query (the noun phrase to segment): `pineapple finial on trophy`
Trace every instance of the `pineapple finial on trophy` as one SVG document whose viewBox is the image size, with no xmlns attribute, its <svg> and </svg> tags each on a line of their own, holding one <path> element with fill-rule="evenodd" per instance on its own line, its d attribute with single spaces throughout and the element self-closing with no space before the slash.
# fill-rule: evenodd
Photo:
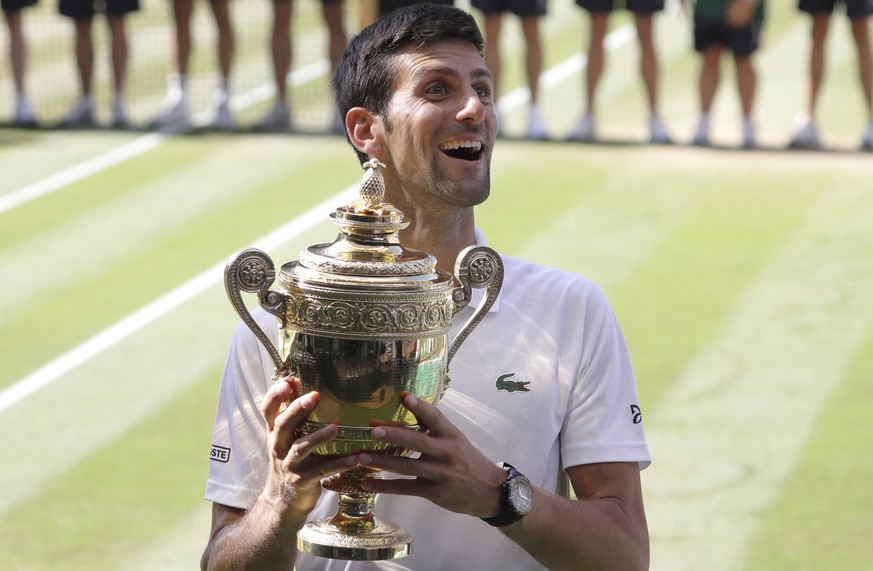
<svg viewBox="0 0 873 571">
<path fill-rule="evenodd" d="M 356 211 L 360 212 L 366 210 L 370 209 L 381 204 L 385 193 L 385 184 L 384 179 L 379 169 L 385 168 L 386 165 L 374 157 L 362 165 L 365 170 L 360 183 L 359 188 L 360 201 L 356 206 Z"/>
</svg>

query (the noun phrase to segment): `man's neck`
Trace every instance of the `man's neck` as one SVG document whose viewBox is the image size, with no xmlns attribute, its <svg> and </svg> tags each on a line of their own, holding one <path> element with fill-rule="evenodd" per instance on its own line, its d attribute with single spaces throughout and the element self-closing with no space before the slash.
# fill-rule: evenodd
<svg viewBox="0 0 873 571">
<path fill-rule="evenodd" d="M 400 233 L 401 243 L 406 247 L 430 253 L 437 258 L 437 267 L 447 272 L 453 273 L 455 263 L 460 252 L 468 246 L 475 244 L 475 231 L 473 215 L 473 209 L 469 208 L 462 212 L 456 212 L 452 215 L 423 212 L 423 208 L 409 213 L 408 217 L 412 222 L 411 226 Z"/>
</svg>

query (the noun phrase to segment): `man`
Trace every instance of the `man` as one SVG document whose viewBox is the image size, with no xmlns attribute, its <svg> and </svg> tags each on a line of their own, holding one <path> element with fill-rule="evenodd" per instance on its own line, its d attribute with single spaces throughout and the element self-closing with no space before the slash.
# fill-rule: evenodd
<svg viewBox="0 0 873 571">
<path fill-rule="evenodd" d="M 161 111 L 152 122 L 152 127 L 158 128 L 172 127 L 182 129 L 190 126 L 188 94 L 188 74 L 192 48 L 192 23 L 194 0 L 172 0 L 175 29 L 171 44 L 167 92 Z M 216 26 L 219 75 L 219 85 L 213 95 L 213 114 L 209 127 L 219 131 L 231 131 L 236 127 L 230 105 L 230 75 L 235 52 L 235 35 L 230 15 L 229 0 L 208 0 Z"/>
<path fill-rule="evenodd" d="M 75 22 L 75 52 L 81 92 L 79 99 L 61 120 L 61 125 L 65 127 L 81 127 L 94 125 L 94 105 L 92 95 L 92 89 L 94 66 L 94 45 L 92 35 L 92 21 L 99 10 L 105 13 L 111 40 L 111 54 L 114 84 L 111 124 L 112 128 L 126 128 L 128 124 L 126 113 L 124 95 L 127 79 L 129 56 L 129 45 L 125 24 L 126 15 L 140 10 L 139 0 L 107 0 L 103 3 L 92 0 L 59 0 L 59 12 Z"/>
<path fill-rule="evenodd" d="M 702 63 L 699 78 L 700 108 L 701 114 L 692 143 L 701 146 L 709 146 L 710 111 L 720 80 L 720 62 L 723 49 L 728 48 L 733 54 L 736 71 L 737 85 L 743 116 L 743 149 L 757 149 L 757 142 L 752 114 L 757 82 L 757 75 L 751 55 L 758 49 L 764 11 L 763 0 L 697 0 L 694 7 L 694 49 L 702 55 Z"/>
<path fill-rule="evenodd" d="M 14 124 L 23 127 L 37 126 L 37 119 L 26 97 L 25 81 L 27 57 L 27 42 L 25 37 L 22 14 L 23 10 L 36 4 L 38 0 L 0 0 L 0 8 L 4 13 L 9 33 L 9 46 L 10 52 L 9 57 L 12 70 L 15 88 L 15 107 Z"/>
<path fill-rule="evenodd" d="M 420 452 L 419 458 L 396 458 L 369 453 L 323 460 L 310 455 L 314 448 L 333 439 L 338 431 L 332 424 L 295 441 L 292 430 L 319 403 L 315 392 L 295 399 L 280 412 L 296 380 L 281 380 L 270 386 L 273 364 L 247 329 L 238 330 L 223 374 L 213 444 L 230 450 L 221 462 L 211 462 L 206 498 L 213 501 L 213 526 L 202 560 L 203 569 L 353 569 L 378 568 L 374 563 L 327 560 L 296 552 L 296 533 L 308 520 L 332 516 L 336 499 L 320 488 L 321 479 L 359 464 L 408 478 L 373 482 L 378 516 L 401 523 L 416 539 L 412 556 L 389 563 L 391 569 L 591 569 L 640 570 L 648 568 L 648 536 L 638 471 L 649 463 L 630 360 L 617 321 L 599 289 L 584 278 L 505 257 L 506 275 L 497 303 L 452 360 L 452 385 L 436 407 L 410 397 L 403 404 L 430 430 L 427 434 L 394 427 L 377 427 L 372 438 Z M 348 46 L 334 77 L 338 107 L 346 119 L 347 136 L 361 160 L 376 158 L 385 164 L 386 198 L 416 222 L 400 236 L 406 246 L 434 253 L 441 268 L 450 268 L 461 249 L 480 240 L 474 226 L 473 210 L 490 192 L 490 160 L 497 129 L 491 75 L 483 59 L 483 40 L 472 16 L 455 8 L 419 5 L 392 13 L 361 32 Z M 497 462 L 506 460 L 534 484 L 533 503 L 529 512 L 505 501 L 502 492 L 509 474 Z M 526 382 L 527 391 L 498 391 L 508 376 Z M 263 327 L 276 320 L 261 310 L 258 315 Z M 455 317 L 460 324 L 472 310 L 469 306 Z M 568 499 L 568 476 L 578 500 Z M 507 517 L 503 522 L 489 522 L 482 518 Z"/>
<path fill-rule="evenodd" d="M 830 19 L 836 4 L 844 2 L 847 15 L 850 20 L 852 34 L 858 57 L 858 75 L 862 90 L 865 111 L 867 116 L 867 122 L 861 135 L 861 146 L 863 150 L 873 151 L 873 56 L 870 45 L 868 23 L 870 15 L 873 14 L 873 0 L 799 0 L 799 10 L 811 14 L 812 22 L 808 91 L 805 109 L 795 117 L 795 132 L 790 143 L 792 148 L 816 149 L 821 146 L 818 129 L 815 119 L 818 97 L 824 74 L 825 62 L 825 45 Z"/>
<path fill-rule="evenodd" d="M 539 111 L 538 102 L 539 91 L 538 87 L 543 57 L 539 29 L 541 17 L 546 14 L 546 0 L 472 0 L 471 4 L 485 15 L 486 60 L 494 77 L 496 95 L 499 95 L 500 81 L 502 74 L 502 63 L 500 40 L 504 13 L 511 13 L 518 17 L 525 42 L 525 71 L 530 94 L 530 104 L 528 111 L 526 136 L 531 139 L 544 140 L 550 138 Z"/>
<path fill-rule="evenodd" d="M 571 131 L 568 140 L 589 142 L 597 140 L 596 115 L 596 95 L 605 63 L 605 51 L 604 42 L 608 28 L 609 15 L 615 9 L 623 7 L 634 14 L 636 30 L 641 52 L 640 73 L 644 82 L 648 99 L 649 114 L 649 142 L 656 144 L 668 144 L 672 142 L 660 118 L 658 110 L 658 81 L 659 77 L 658 64 L 653 35 L 653 15 L 664 8 L 664 0 L 576 0 L 576 3 L 590 14 L 590 38 L 586 70 L 585 111 Z"/>
</svg>

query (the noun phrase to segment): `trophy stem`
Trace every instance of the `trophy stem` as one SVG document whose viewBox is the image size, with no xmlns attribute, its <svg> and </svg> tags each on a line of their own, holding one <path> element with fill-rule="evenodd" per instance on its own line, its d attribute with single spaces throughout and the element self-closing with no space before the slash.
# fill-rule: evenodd
<svg viewBox="0 0 873 571">
<path fill-rule="evenodd" d="M 375 471 L 367 468 L 358 467 L 333 476 L 322 482 L 324 488 L 338 493 L 339 499 L 337 512 L 331 519 L 311 522 L 298 532 L 298 549 L 308 554 L 335 559 L 372 561 L 401 558 L 410 555 L 412 548 L 412 537 L 405 529 L 390 521 L 377 519 L 373 513 L 376 494 L 363 490 L 360 486 L 361 480 L 379 477 Z"/>
<path fill-rule="evenodd" d="M 358 467 L 346 472 L 335 475 L 325 480 L 322 485 L 324 488 L 338 493 L 339 497 L 337 512 L 329 522 L 343 533 L 370 533 L 374 528 L 376 523 L 373 511 L 375 507 L 375 494 L 364 491 L 359 484 L 365 479 L 378 477 L 377 473 L 370 469 Z"/>
</svg>

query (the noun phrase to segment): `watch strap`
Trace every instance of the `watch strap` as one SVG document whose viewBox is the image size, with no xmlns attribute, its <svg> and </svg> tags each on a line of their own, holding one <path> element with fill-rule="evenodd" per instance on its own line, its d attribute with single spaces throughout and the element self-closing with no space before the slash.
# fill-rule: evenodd
<svg viewBox="0 0 873 571">
<path fill-rule="evenodd" d="M 485 518 L 480 518 L 485 522 L 494 527 L 502 527 L 519 521 L 528 512 L 520 513 L 515 507 L 511 498 L 511 481 L 518 478 L 527 479 L 524 475 L 517 471 L 513 466 L 505 462 L 497 464 L 507 472 L 507 477 L 501 488 L 501 505 L 499 513 L 493 517 Z"/>
</svg>

